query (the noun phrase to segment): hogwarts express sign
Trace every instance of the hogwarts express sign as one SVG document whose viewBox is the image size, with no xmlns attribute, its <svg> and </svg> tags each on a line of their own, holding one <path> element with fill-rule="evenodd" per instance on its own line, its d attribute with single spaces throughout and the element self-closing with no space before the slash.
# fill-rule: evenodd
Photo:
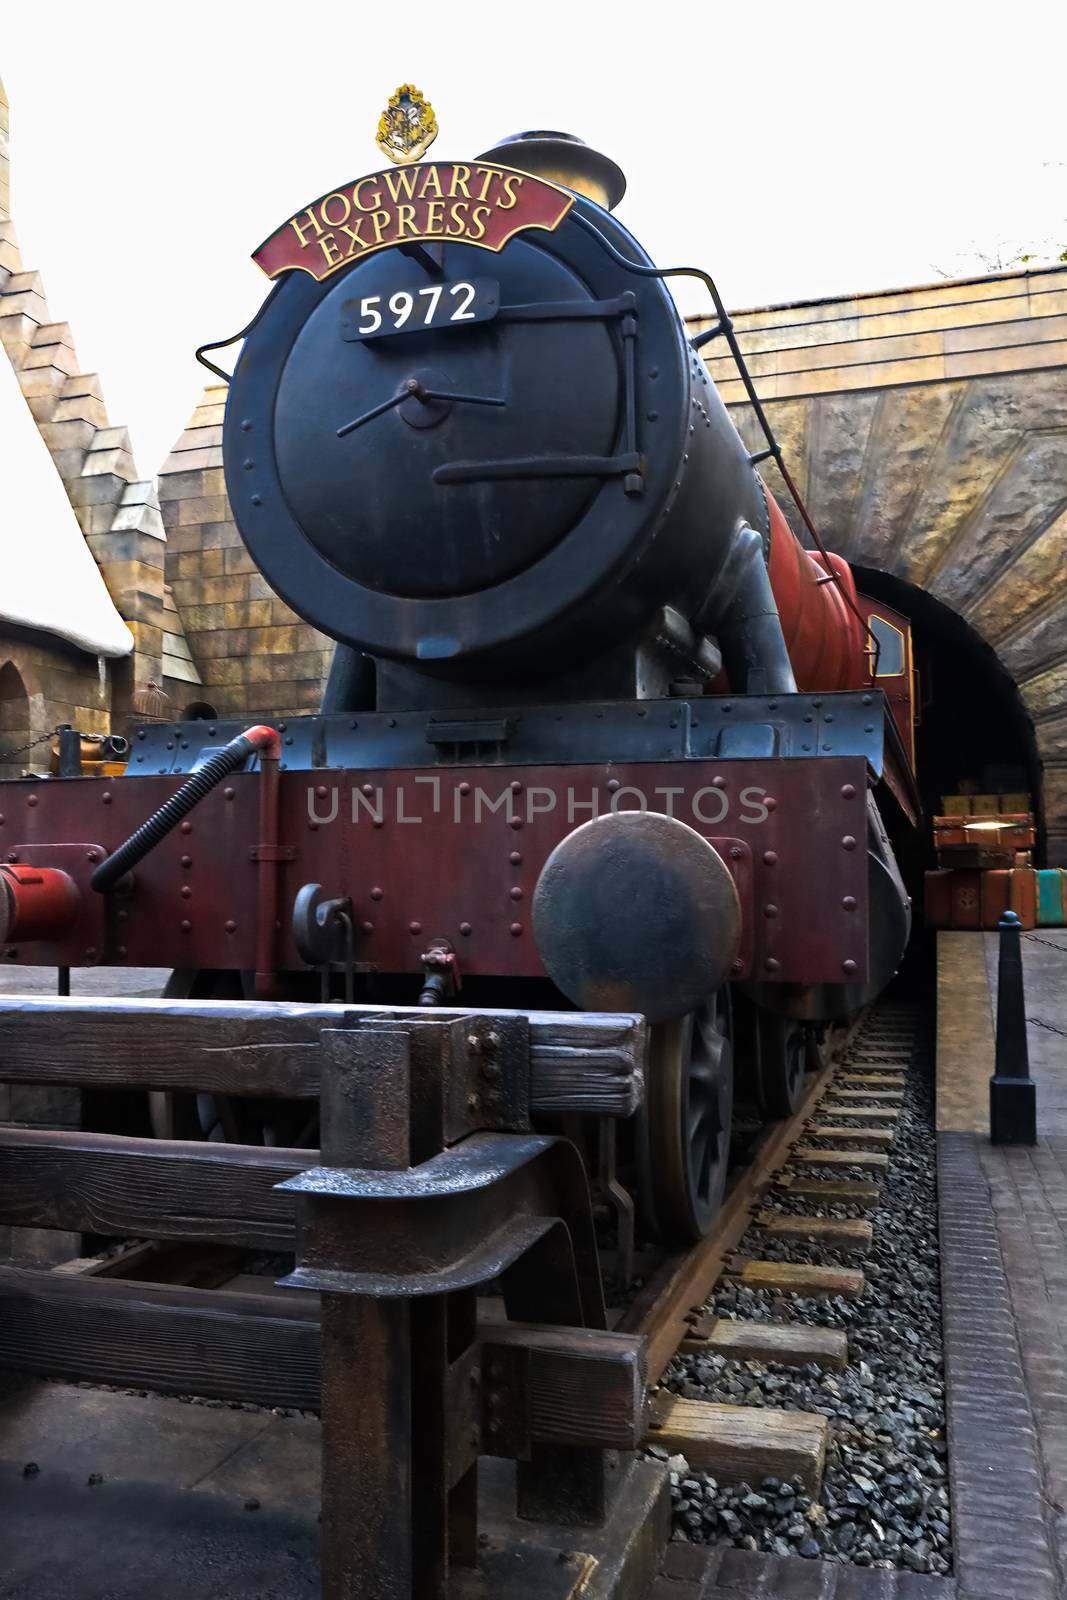
<svg viewBox="0 0 1067 1600">
<path fill-rule="evenodd" d="M 460 163 L 429 162 L 395 168 L 350 181 L 308 205 L 278 228 L 253 254 L 253 259 L 270 279 L 297 268 L 320 280 L 377 250 L 402 243 L 461 242 L 499 252 L 516 233 L 533 228 L 555 231 L 571 208 L 574 197 L 552 183 L 507 168 L 480 162 Z"/>
</svg>

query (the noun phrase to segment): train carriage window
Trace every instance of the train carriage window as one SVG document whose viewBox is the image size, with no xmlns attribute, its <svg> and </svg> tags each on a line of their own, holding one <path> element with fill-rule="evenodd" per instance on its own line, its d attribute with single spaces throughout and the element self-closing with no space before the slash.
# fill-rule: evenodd
<svg viewBox="0 0 1067 1600">
<path fill-rule="evenodd" d="M 880 678 L 904 675 L 906 668 L 905 640 L 903 633 L 885 619 L 872 613 L 869 618 L 869 625 L 879 647 L 876 676 Z"/>
</svg>

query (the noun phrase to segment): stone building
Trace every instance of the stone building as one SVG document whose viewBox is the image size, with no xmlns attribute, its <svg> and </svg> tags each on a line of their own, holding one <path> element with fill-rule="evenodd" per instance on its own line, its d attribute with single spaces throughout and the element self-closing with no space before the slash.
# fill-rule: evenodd
<svg viewBox="0 0 1067 1600">
<path fill-rule="evenodd" d="M 58 723 L 70 723 L 84 732 L 120 731 L 151 683 L 181 702 L 199 695 L 198 678 L 176 612 L 164 589 L 165 536 L 154 485 L 137 474 L 126 429 L 110 425 L 98 376 L 82 372 L 69 325 L 53 320 L 40 274 L 23 264 L 11 213 L 8 101 L 0 84 L 0 432 L 0 534 L 4 542 L 4 580 L 0 588 L 0 775 L 13 776 L 48 759 L 44 744 Z"/>
</svg>

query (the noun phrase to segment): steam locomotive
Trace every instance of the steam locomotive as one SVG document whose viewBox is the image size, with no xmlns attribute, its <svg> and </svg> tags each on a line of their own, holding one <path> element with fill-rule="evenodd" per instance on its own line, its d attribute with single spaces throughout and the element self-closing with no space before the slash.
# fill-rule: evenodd
<svg viewBox="0 0 1067 1600">
<path fill-rule="evenodd" d="M 735 1093 L 773 1118 L 794 1107 L 825 1027 L 877 994 L 897 967 L 909 935 L 910 905 L 889 837 L 916 820 L 907 622 L 858 593 L 846 562 L 802 547 L 756 469 L 778 446 L 749 452 L 710 380 L 698 346 L 718 337 L 741 359 L 726 312 L 699 338 L 690 338 L 661 271 L 612 213 L 625 185 L 615 164 L 566 135 L 530 132 L 465 163 L 420 161 L 342 185 L 288 220 L 255 254 L 275 285 L 246 335 L 227 398 L 223 453 L 233 517 L 271 588 L 337 644 L 319 713 L 251 729 L 217 720 L 140 726 L 124 776 L 0 784 L 8 850 L 0 897 L 9 962 L 171 965 L 174 993 L 641 1011 L 653 1029 L 646 1098 L 620 1158 L 648 1228 L 668 1239 L 697 1238 L 710 1227 L 724 1190 Z M 157 1133 L 217 1137 L 221 1109 L 154 1099 Z M 287 1137 L 266 1119 L 259 1137 Z M 594 1151 L 594 1130 L 570 1129 Z"/>
</svg>

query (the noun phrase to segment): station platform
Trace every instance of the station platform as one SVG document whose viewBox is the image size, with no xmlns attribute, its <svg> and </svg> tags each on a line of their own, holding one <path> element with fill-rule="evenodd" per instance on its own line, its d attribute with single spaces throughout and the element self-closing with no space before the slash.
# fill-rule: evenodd
<svg viewBox="0 0 1067 1600">
<path fill-rule="evenodd" d="M 1021 935 L 1030 1070 L 1036 1084 L 1038 1141 L 1034 1147 L 993 1147 L 989 1140 L 989 1078 L 994 1068 L 998 935 L 942 932 L 938 937 L 937 1135 L 946 1364 L 956 1567 L 961 1593 L 1017 1600 L 1053 1600 L 1067 1592 L 1067 930 L 1041 929 Z"/>
</svg>

